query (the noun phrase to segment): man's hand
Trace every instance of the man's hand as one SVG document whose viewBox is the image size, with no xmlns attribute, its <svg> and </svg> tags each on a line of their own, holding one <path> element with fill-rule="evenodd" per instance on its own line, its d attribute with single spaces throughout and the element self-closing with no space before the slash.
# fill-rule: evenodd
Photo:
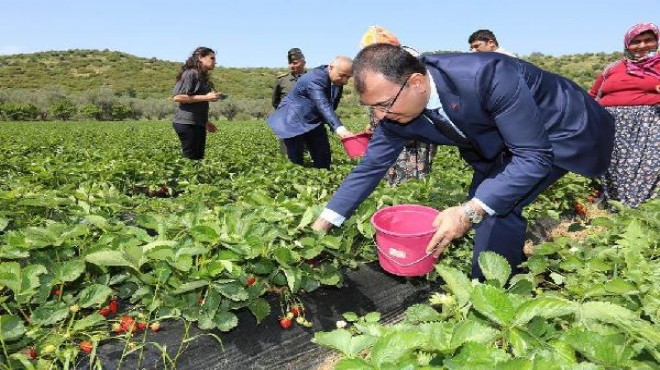
<svg viewBox="0 0 660 370">
<path fill-rule="evenodd" d="M 457 206 L 448 208 L 441 212 L 436 218 L 433 223 L 433 226 L 438 228 L 432 239 L 428 245 L 426 251 L 429 253 L 433 252 L 433 256 L 438 257 L 452 240 L 461 237 L 469 231 L 472 225 L 465 212 L 461 206 Z"/>
<path fill-rule="evenodd" d="M 343 126 L 340 126 L 336 131 L 337 135 L 342 139 L 354 136 L 354 134 Z"/>
<path fill-rule="evenodd" d="M 207 122 L 206 125 L 206 129 L 209 133 L 213 133 L 217 131 L 217 127 L 212 123 L 211 122 Z"/>
<path fill-rule="evenodd" d="M 332 227 L 333 225 L 325 219 L 318 217 L 312 226 L 312 229 L 316 231 L 329 231 Z"/>
</svg>

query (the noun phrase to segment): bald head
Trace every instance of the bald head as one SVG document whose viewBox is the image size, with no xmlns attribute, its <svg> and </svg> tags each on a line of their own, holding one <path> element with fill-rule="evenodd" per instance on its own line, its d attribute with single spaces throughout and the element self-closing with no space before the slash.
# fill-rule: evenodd
<svg viewBox="0 0 660 370">
<path fill-rule="evenodd" d="M 349 79 L 352 75 L 352 59 L 346 56 L 337 56 L 330 64 L 328 68 L 329 76 L 333 84 L 341 86 L 347 84 Z"/>
</svg>

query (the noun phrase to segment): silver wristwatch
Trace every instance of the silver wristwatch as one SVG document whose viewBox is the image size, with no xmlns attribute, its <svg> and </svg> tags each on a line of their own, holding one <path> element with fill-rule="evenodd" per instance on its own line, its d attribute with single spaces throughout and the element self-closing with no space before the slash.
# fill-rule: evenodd
<svg viewBox="0 0 660 370">
<path fill-rule="evenodd" d="M 475 225 L 479 223 L 483 220 L 483 216 L 475 210 L 472 208 L 466 203 L 465 203 L 461 205 L 461 206 L 465 212 L 468 218 L 473 225 Z"/>
</svg>

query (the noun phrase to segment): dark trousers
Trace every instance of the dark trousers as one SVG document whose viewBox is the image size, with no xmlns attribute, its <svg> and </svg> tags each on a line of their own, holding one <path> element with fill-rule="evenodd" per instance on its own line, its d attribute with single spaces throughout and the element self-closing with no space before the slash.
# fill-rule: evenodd
<svg viewBox="0 0 660 370">
<path fill-rule="evenodd" d="M 291 162 L 299 165 L 303 165 L 303 159 L 305 147 L 306 146 L 311 156 L 313 163 L 313 167 L 329 169 L 331 161 L 331 154 L 329 141 L 325 127 L 320 125 L 307 133 L 283 140 L 287 150 L 287 156 Z"/>
<path fill-rule="evenodd" d="M 207 130 L 205 126 L 202 126 L 186 124 L 173 123 L 173 127 L 178 136 L 181 143 L 182 155 L 187 158 L 196 160 L 203 159 L 205 152 Z"/>
<path fill-rule="evenodd" d="M 474 227 L 475 231 L 474 247 L 472 265 L 472 278 L 483 280 L 484 276 L 478 264 L 478 256 L 485 251 L 491 251 L 499 254 L 506 258 L 510 265 L 514 275 L 518 270 L 517 266 L 527 259 L 523 251 L 526 236 L 527 220 L 522 215 L 523 208 L 536 199 L 538 195 L 563 176 L 567 171 L 554 165 L 551 172 L 531 191 L 516 205 L 512 211 L 506 214 L 485 217 L 483 221 Z M 505 164 L 503 164 L 485 176 L 483 179 L 493 177 L 502 170 Z M 473 183 L 471 194 L 477 188 Z"/>
</svg>

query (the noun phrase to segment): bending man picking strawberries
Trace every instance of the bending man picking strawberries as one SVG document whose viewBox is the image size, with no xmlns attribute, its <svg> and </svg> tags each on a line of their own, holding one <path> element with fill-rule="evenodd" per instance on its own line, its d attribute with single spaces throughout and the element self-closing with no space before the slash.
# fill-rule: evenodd
<svg viewBox="0 0 660 370">
<path fill-rule="evenodd" d="M 315 230 L 328 230 L 333 226 L 340 226 L 373 191 L 403 148 L 406 141 L 412 139 L 436 144 L 457 146 L 463 158 L 475 171 L 465 204 L 444 209 L 434 221 L 437 230 L 426 250 L 438 255 L 455 239 L 464 236 L 472 227 L 476 230 L 472 269 L 473 278 L 484 279 L 476 260 L 481 252 L 492 251 L 504 256 L 515 271 L 524 258 L 523 248 L 527 224 L 522 212 L 538 195 L 569 171 L 588 176 L 599 176 L 607 169 L 613 146 L 614 125 L 612 116 L 574 83 L 567 79 L 543 70 L 527 62 L 496 53 L 443 54 L 424 56 L 418 59 L 399 46 L 381 43 L 365 47 L 356 57 L 353 64 L 353 79 L 361 103 L 372 108 L 380 120 L 364 157 L 335 193 L 313 226 Z"/>
</svg>

